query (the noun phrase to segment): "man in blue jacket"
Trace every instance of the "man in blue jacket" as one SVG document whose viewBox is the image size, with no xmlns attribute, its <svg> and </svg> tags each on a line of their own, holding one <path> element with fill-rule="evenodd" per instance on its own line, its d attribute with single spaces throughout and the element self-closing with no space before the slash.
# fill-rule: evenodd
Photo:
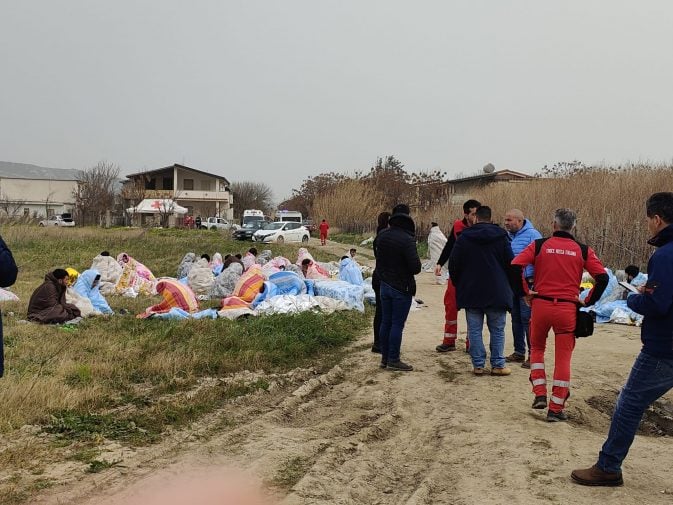
<svg viewBox="0 0 673 505">
<path fill-rule="evenodd" d="M 8 247 L 2 238 L 0 238 L 0 287 L 9 287 L 16 281 L 18 270 L 12 254 Z M 2 322 L 0 315 L 0 377 L 2 377 L 4 373 L 4 356 Z"/>
<path fill-rule="evenodd" d="M 512 289 L 523 291 L 521 283 L 520 268 L 511 266 L 513 254 L 506 231 L 491 222 L 491 209 L 487 206 L 479 206 L 476 211 L 476 223 L 462 232 L 455 244 L 449 258 L 449 274 L 456 288 L 456 299 L 458 308 L 465 308 L 468 334 L 470 345 L 469 350 L 475 375 L 483 375 L 486 356 L 482 333 L 485 316 L 490 335 L 490 351 L 491 375 L 505 376 L 510 374 L 512 370 L 505 366 L 504 345 L 506 312 L 511 309 L 514 295 Z"/>
<path fill-rule="evenodd" d="M 633 366 L 627 382 L 618 397 L 608 436 L 599 454 L 598 461 L 591 468 L 574 470 L 571 475 L 572 479 L 579 484 L 593 486 L 619 486 L 623 484 L 621 465 L 630 448 L 645 410 L 656 400 L 673 388 L 673 192 L 662 192 L 651 195 L 646 202 L 647 225 L 652 237 L 647 243 L 658 248 L 648 262 L 648 280 L 639 293 L 628 296 L 627 304 L 630 309 L 644 316 L 641 332 L 642 349 Z"/>
<path fill-rule="evenodd" d="M 514 345 L 514 352 L 505 358 L 507 362 L 519 362 L 523 368 L 530 368 L 530 348 L 529 329 L 531 314 L 531 309 L 525 301 L 524 297 L 516 294 L 514 296 L 511 314 Z M 518 209 L 511 209 L 505 215 L 504 225 L 511 241 L 512 251 L 515 257 L 524 250 L 531 242 L 542 237 L 529 220 L 525 219 L 523 212 Z M 531 289 L 534 275 L 533 265 L 525 266 L 524 275 Z"/>
</svg>

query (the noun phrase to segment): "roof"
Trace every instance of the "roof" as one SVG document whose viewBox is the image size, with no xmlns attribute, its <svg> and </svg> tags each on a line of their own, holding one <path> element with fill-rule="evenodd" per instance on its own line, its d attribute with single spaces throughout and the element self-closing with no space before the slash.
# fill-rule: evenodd
<svg viewBox="0 0 673 505">
<path fill-rule="evenodd" d="M 184 170 L 190 171 L 211 177 L 222 179 L 226 182 L 227 185 L 231 183 L 223 176 L 206 172 L 179 164 L 174 164 L 161 168 L 140 172 L 135 173 L 125 176 L 130 179 L 137 176 L 154 174 L 170 169 L 178 168 Z"/>
<path fill-rule="evenodd" d="M 0 161 L 0 178 L 43 180 L 52 180 L 73 181 L 77 180 L 80 170 L 72 169 L 63 169 L 42 167 L 30 164 L 19 163 Z"/>
<path fill-rule="evenodd" d="M 533 176 L 511 170 L 504 170 L 497 171 L 490 173 L 485 173 L 472 176 L 455 179 L 447 181 L 447 182 L 452 184 L 465 182 L 475 180 L 473 181 L 482 180 L 489 180 L 499 178 L 526 179 L 530 179 L 534 178 Z"/>
</svg>

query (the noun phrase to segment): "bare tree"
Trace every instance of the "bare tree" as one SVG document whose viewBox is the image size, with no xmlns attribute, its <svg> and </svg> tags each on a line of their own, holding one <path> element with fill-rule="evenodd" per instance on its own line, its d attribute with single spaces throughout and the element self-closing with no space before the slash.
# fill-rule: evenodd
<svg viewBox="0 0 673 505">
<path fill-rule="evenodd" d="M 107 211 L 113 210 L 115 202 L 115 185 L 118 181 L 120 170 L 120 166 L 102 161 L 96 165 L 87 169 L 79 171 L 77 177 L 77 187 L 73 193 L 76 208 L 80 219 L 83 223 L 94 223 L 100 225 Z"/>
<path fill-rule="evenodd" d="M 243 210 L 248 209 L 257 209 L 262 210 L 265 214 L 269 214 L 273 208 L 273 193 L 271 188 L 267 185 L 263 183 L 246 181 L 232 183 L 231 190 L 234 196 L 235 200 L 234 216 L 236 220 L 241 217 Z"/>
<path fill-rule="evenodd" d="M 141 179 L 134 179 L 125 182 L 122 187 L 120 195 L 124 212 L 131 221 L 135 218 L 137 206 L 145 199 L 147 192 L 144 181 Z M 132 208 L 131 212 L 127 211 Z"/>
<path fill-rule="evenodd" d="M 9 219 L 12 219 L 16 218 L 19 211 L 25 204 L 26 200 L 22 199 L 12 199 L 7 195 L 4 192 L 0 191 L 0 209 L 4 210 L 4 211 Z"/>
<path fill-rule="evenodd" d="M 181 191 L 176 191 L 173 196 L 174 197 L 169 199 L 165 198 L 156 200 L 156 207 L 160 220 L 160 226 L 164 227 L 168 227 L 170 217 L 175 211 L 177 204 L 176 200 L 179 198 Z"/>
</svg>

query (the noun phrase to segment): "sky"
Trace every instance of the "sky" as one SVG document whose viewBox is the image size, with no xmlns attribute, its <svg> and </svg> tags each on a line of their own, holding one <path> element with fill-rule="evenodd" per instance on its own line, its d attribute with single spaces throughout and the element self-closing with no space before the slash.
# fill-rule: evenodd
<svg viewBox="0 0 673 505">
<path fill-rule="evenodd" d="M 279 202 L 309 176 L 328 171 L 351 172 L 370 168 L 378 156 L 395 155 L 409 171 L 440 170 L 451 176 L 476 173 L 489 161 L 497 168 L 533 173 L 546 164 L 577 159 L 586 163 L 673 160 L 673 35 L 673 1 L 571 0 L 560 2 L 533 0 L 406 1 L 390 0 L 212 0 L 20 1 L 0 0 L 0 160 L 61 168 L 85 169 L 103 160 L 120 165 L 122 175 L 179 163 L 230 179 L 268 183 Z"/>
</svg>

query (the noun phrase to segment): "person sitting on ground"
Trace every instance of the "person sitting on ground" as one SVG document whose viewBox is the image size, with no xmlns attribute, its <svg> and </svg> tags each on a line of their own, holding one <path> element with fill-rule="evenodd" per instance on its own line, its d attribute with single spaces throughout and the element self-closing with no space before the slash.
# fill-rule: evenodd
<svg viewBox="0 0 673 505">
<path fill-rule="evenodd" d="M 211 263 L 210 262 L 211 259 L 209 254 L 205 253 L 201 255 L 201 259 L 206 259 L 207 263 Z"/>
<path fill-rule="evenodd" d="M 258 252 L 256 248 L 252 247 L 247 251 L 245 255 L 242 259 L 243 267 L 244 265 L 244 270 L 248 270 L 250 267 L 256 263 L 256 259 Z"/>
<path fill-rule="evenodd" d="M 66 303 L 65 299 L 66 291 L 66 281 L 68 274 L 66 270 L 59 268 L 46 274 L 44 282 L 35 290 L 31 296 L 28 307 L 28 320 L 46 324 L 57 324 L 66 322 L 82 316 L 80 310 L 74 305 Z"/>
<path fill-rule="evenodd" d="M 349 250 L 349 254 L 352 259 L 354 259 L 357 251 L 356 248 L 352 248 Z"/>
<path fill-rule="evenodd" d="M 634 265 L 630 265 L 625 268 L 625 272 L 627 277 L 627 282 L 631 282 L 640 272 L 638 267 Z"/>
<path fill-rule="evenodd" d="M 240 255 L 233 255 L 229 254 L 225 256 L 225 257 L 223 265 L 224 265 L 223 270 L 228 268 L 231 264 L 236 263 L 240 265 L 242 269 L 243 267 L 243 263 L 240 258 Z"/>
<path fill-rule="evenodd" d="M 339 279 L 354 285 L 363 286 L 363 277 L 360 268 L 353 258 L 349 256 L 343 256 L 340 261 L 339 268 Z"/>
<path fill-rule="evenodd" d="M 100 288 L 100 293 L 104 295 L 111 295 L 115 293 L 116 285 L 122 275 L 123 269 L 117 261 L 112 257 L 108 251 L 102 251 L 99 255 L 94 258 L 90 268 L 99 272 L 101 276 L 99 283 Z"/>
<path fill-rule="evenodd" d="M 75 292 L 84 297 L 88 298 L 91 302 L 94 309 L 100 313 L 108 315 L 114 313 L 107 301 L 100 292 L 100 282 L 101 276 L 99 272 L 93 269 L 89 269 L 80 274 L 73 288 Z"/>
</svg>

